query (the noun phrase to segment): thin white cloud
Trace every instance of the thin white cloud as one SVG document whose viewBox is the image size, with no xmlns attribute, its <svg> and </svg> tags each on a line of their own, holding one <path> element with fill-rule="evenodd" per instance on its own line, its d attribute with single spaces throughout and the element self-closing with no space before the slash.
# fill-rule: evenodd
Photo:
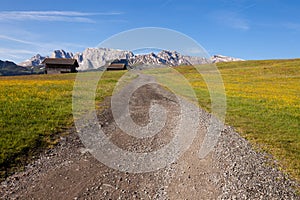
<svg viewBox="0 0 300 200">
<path fill-rule="evenodd" d="M 23 38 L 18 38 L 0 34 L 0 41 L 4 40 L 12 42 L 13 46 L 17 46 L 19 47 L 14 49 L 10 48 L 0 48 L 0 60 L 6 60 L 8 59 L 13 60 L 19 62 L 24 61 L 24 60 L 37 54 L 38 53 L 44 56 L 46 55 L 50 55 L 50 53 L 57 49 L 63 49 L 75 53 L 75 49 L 80 51 L 85 49 L 88 45 L 85 45 L 76 43 L 60 42 L 56 41 L 52 42 L 34 42 L 22 39 Z"/>
<path fill-rule="evenodd" d="M 218 22 L 219 23 L 232 28 L 243 30 L 249 30 L 250 28 L 249 22 L 239 14 L 235 12 L 226 11 L 222 11 L 217 13 L 216 14 L 215 12 L 214 17 Z"/>
<path fill-rule="evenodd" d="M 5 35 L 0 35 L 0 41 L 1 39 L 3 40 L 7 40 L 19 43 L 33 45 L 37 46 L 41 46 L 42 45 L 34 42 L 32 42 L 16 38 Z"/>
<path fill-rule="evenodd" d="M 0 40 L 6 40 L 22 44 L 25 44 L 34 46 L 39 47 L 48 48 L 48 49 L 52 47 L 54 49 L 58 47 L 59 46 L 65 47 L 67 48 L 72 47 L 83 48 L 87 46 L 79 44 L 75 43 L 68 43 L 64 42 L 60 43 L 50 43 L 34 42 L 26 40 L 20 39 L 13 37 L 5 35 L 1 35 L 0 33 Z"/>
<path fill-rule="evenodd" d="M 36 52 L 32 51 L 23 49 L 14 49 L 4 48 L 0 48 L 0 54 L 10 54 L 14 55 L 19 54 L 32 55 Z"/>
<path fill-rule="evenodd" d="M 104 15 L 108 16 L 115 15 L 119 15 L 123 13 L 117 12 L 109 12 L 89 13 L 85 12 L 63 11 L 3 11 L 1 12 L 0 13 L 0 20 L 3 21 L 25 21 L 29 20 L 38 21 L 54 21 L 73 22 L 94 23 L 95 21 L 90 18 L 91 16 L 100 15 Z"/>
</svg>

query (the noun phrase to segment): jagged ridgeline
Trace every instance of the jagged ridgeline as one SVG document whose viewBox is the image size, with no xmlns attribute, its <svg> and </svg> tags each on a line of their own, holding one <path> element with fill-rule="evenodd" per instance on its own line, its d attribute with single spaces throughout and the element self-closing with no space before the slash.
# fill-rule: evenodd
<svg viewBox="0 0 300 200">
<path fill-rule="evenodd" d="M 13 62 L 9 61 L 4 61 L 0 60 L 0 76 L 7 76 L 20 75 L 24 75 L 35 74 L 44 73 L 44 69 L 42 67 L 36 66 L 31 66 L 27 67 L 21 66 L 18 65 Z"/>
<path fill-rule="evenodd" d="M 209 63 L 226 62 L 237 61 L 241 61 L 242 59 L 219 55 L 215 55 L 210 58 L 206 58 L 186 55 L 183 55 L 178 52 L 174 51 L 163 50 L 157 53 L 139 54 L 135 55 L 134 53 L 130 51 L 113 49 L 105 48 L 86 48 L 82 53 L 78 52 L 78 53 L 67 52 L 63 50 L 56 50 L 49 56 L 43 56 L 38 54 L 29 59 L 17 64 L 13 62 L 9 61 L 0 61 L 0 75 L 17 75 L 40 74 L 44 73 L 45 69 L 42 63 L 45 58 L 69 58 L 76 59 L 79 64 L 79 71 L 89 70 L 102 69 L 110 63 L 116 60 L 127 59 L 128 67 L 132 69 L 140 69 L 142 65 L 146 65 L 159 66 L 163 65 L 170 66 L 191 65 L 195 65 Z"/>
<path fill-rule="evenodd" d="M 63 50 L 56 50 L 51 54 L 50 58 L 70 58 L 77 59 L 79 66 L 79 70 L 85 70 L 98 69 L 105 66 L 107 63 L 117 59 L 126 59 L 130 67 L 133 68 L 137 67 L 142 64 L 161 65 L 175 66 L 184 65 L 189 65 L 204 64 L 210 62 L 221 62 L 236 61 L 240 61 L 241 59 L 218 55 L 214 56 L 210 59 L 187 55 L 183 55 L 175 51 L 170 51 L 164 50 L 156 54 L 154 53 L 145 54 L 137 55 L 130 51 L 113 49 L 105 48 L 87 48 L 81 53 L 77 53 L 67 52 Z M 50 56 L 42 56 L 38 54 L 23 62 L 19 63 L 19 65 L 24 67 L 33 66 L 39 66 L 45 58 Z"/>
</svg>

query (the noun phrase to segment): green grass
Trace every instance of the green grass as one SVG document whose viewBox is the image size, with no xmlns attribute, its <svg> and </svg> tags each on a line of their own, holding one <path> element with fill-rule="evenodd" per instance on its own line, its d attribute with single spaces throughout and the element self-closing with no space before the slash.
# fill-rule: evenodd
<svg viewBox="0 0 300 200">
<path fill-rule="evenodd" d="M 73 125 L 72 108 L 72 94 L 74 82 L 76 74 L 61 74 L 57 75 L 40 75 L 24 76 L 0 77 L 0 168 L 1 178 L 5 177 L 14 172 L 21 169 L 35 154 L 46 148 L 50 148 L 57 143 L 59 134 L 64 132 Z M 124 72 L 105 72 L 98 84 L 97 94 L 96 98 L 97 102 L 101 101 L 107 96 L 111 95 L 114 85 Z M 88 72 L 86 76 L 90 75 Z"/>
<path fill-rule="evenodd" d="M 219 70 L 222 75 L 227 97 L 227 104 L 226 123 L 235 127 L 238 132 L 256 146 L 265 151 L 271 154 L 280 161 L 280 164 L 284 171 L 288 173 L 294 178 L 300 180 L 300 59 L 282 60 L 253 61 L 222 63 L 217 64 Z M 196 92 L 200 105 L 210 112 L 210 106 L 209 93 L 201 75 L 192 67 L 177 67 L 176 69 L 186 77 L 190 81 Z"/>
<path fill-rule="evenodd" d="M 223 78 L 227 97 L 227 104 L 226 123 L 232 126 L 253 144 L 270 153 L 280 161 L 281 167 L 293 177 L 300 181 L 300 73 L 300 59 L 289 60 L 251 61 L 224 63 L 216 64 Z M 33 155 L 41 149 L 50 148 L 57 142 L 57 136 L 71 126 L 73 122 L 72 111 L 72 92 L 75 78 L 75 74 L 62 74 L 60 75 L 45 75 L 10 77 L 0 77 L 0 163 L 1 177 L 5 177 L 20 167 Z M 209 93 L 203 78 L 192 66 L 181 66 L 174 68 L 188 79 L 194 90 L 201 106 L 207 110 L 211 110 Z M 111 95 L 116 82 L 125 72 L 115 71 L 105 73 L 98 85 L 96 100 L 100 102 L 107 96 Z M 180 82 L 170 83 L 173 88 L 180 90 L 184 88 Z M 167 80 L 162 81 L 168 84 L 173 79 L 177 80 L 174 75 Z M 183 91 L 182 95 L 191 95 Z M 160 70 L 152 73 L 160 74 Z M 85 73 L 88 81 L 89 73 Z"/>
</svg>

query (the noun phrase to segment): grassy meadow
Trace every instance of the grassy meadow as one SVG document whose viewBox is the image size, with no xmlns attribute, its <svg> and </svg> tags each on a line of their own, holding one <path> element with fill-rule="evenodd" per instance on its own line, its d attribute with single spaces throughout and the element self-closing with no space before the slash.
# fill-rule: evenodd
<svg viewBox="0 0 300 200">
<path fill-rule="evenodd" d="M 271 154 L 280 161 L 280 165 L 283 169 L 283 171 L 288 173 L 294 178 L 300 180 L 300 58 L 293 60 L 281 60 L 253 61 L 222 63 L 218 63 L 217 65 L 223 79 L 227 98 L 226 124 L 233 126 L 244 137 L 257 147 Z M 177 67 L 176 69 L 188 79 L 193 87 L 198 97 L 200 106 L 205 108 L 206 110 L 210 110 L 210 105 L 209 94 L 206 85 L 201 76 L 193 67 Z"/>
<path fill-rule="evenodd" d="M 219 70 L 223 77 L 227 98 L 226 124 L 234 126 L 238 132 L 257 146 L 271 154 L 280 161 L 282 169 L 300 181 L 300 77 L 300 59 L 290 60 L 248 61 L 241 62 L 221 63 L 217 64 Z M 43 75 L 0 77 L 0 163 L 1 177 L 5 177 L 24 164 L 26 160 L 43 148 L 51 148 L 57 141 L 59 135 L 64 133 L 72 124 L 72 91 L 76 74 L 60 74 L 58 75 Z M 191 66 L 181 66 L 174 68 L 187 78 L 196 92 L 201 107 L 210 110 L 210 100 L 208 91 L 202 76 Z M 105 97 L 111 95 L 116 82 L 125 73 L 120 71 L 104 72 L 98 87 L 96 100 L 100 102 Z"/>
<path fill-rule="evenodd" d="M 2 178 L 19 169 L 34 155 L 45 148 L 50 148 L 57 143 L 59 136 L 65 132 L 73 124 L 72 109 L 72 92 L 76 74 L 60 74 L 58 75 L 40 75 L 0 77 L 0 168 L 0 173 Z M 100 101 L 107 96 L 111 95 L 115 84 L 124 72 L 105 72 L 100 81 L 96 101 Z"/>
</svg>

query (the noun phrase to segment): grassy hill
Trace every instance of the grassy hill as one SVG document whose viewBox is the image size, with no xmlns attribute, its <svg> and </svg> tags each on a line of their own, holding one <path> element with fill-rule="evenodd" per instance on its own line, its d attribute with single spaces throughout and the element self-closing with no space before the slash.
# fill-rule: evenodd
<svg viewBox="0 0 300 200">
<path fill-rule="evenodd" d="M 221 63 L 217 65 L 223 77 L 227 98 L 227 107 L 226 123 L 235 127 L 243 136 L 262 149 L 270 153 L 279 160 L 283 169 L 294 177 L 300 180 L 300 99 L 300 59 L 290 60 L 248 61 L 243 62 Z M 1 176 L 3 177 L 14 171 L 25 163 L 30 157 L 43 148 L 51 148 L 57 141 L 59 135 L 72 125 L 72 91 L 75 78 L 75 74 L 62 74 L 58 75 L 40 75 L 9 77 L 0 77 L 0 164 Z M 210 111 L 210 100 L 206 85 L 199 73 L 192 66 L 182 66 L 175 69 L 187 78 L 193 87 L 199 99 L 199 105 Z M 97 101 L 101 101 L 106 96 L 110 95 L 117 81 L 124 73 L 119 71 L 105 72 L 99 84 L 97 96 Z"/>
<path fill-rule="evenodd" d="M 280 160 L 280 164 L 283 169 L 295 178 L 300 179 L 300 83 L 300 59 L 295 59 L 291 60 L 278 60 L 252 61 L 221 63 L 216 64 L 222 75 L 225 87 L 227 99 L 227 103 L 226 124 L 233 125 L 240 134 L 251 142 L 257 147 L 273 155 L 276 159 Z M 194 88 L 199 99 L 199 104 L 210 111 L 210 105 L 209 94 L 204 81 L 194 68 L 190 67 L 186 68 L 180 67 L 176 69 L 181 72 L 190 82 Z"/>
<path fill-rule="evenodd" d="M 41 75 L 19 76 L 6 76 L 0 77 L 0 167 L 1 177 L 4 177 L 24 166 L 27 161 L 34 155 L 44 148 L 50 148 L 57 143 L 60 134 L 64 134 L 65 130 L 71 126 L 73 121 L 72 112 L 72 94 L 74 82 L 76 74 L 60 74 L 58 75 Z M 99 89 L 97 95 L 97 100 L 100 101 L 106 96 L 111 95 L 114 85 L 124 72 L 105 73 L 99 84 Z"/>
</svg>

